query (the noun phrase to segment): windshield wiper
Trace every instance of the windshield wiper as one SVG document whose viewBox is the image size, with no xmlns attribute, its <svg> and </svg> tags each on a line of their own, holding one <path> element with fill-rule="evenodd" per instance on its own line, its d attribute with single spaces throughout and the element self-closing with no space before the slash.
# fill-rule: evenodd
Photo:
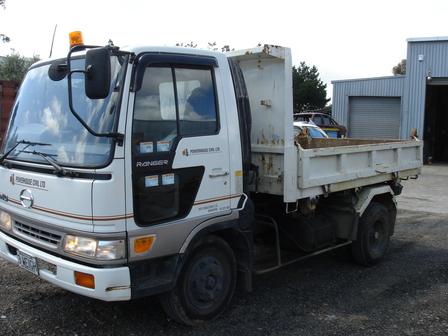
<svg viewBox="0 0 448 336">
<path fill-rule="evenodd" d="M 56 169 L 56 170 L 55 174 L 59 177 L 68 176 L 73 177 L 77 177 L 78 173 L 68 170 L 65 169 L 59 165 L 54 161 L 49 159 L 49 157 L 57 156 L 57 154 L 51 154 L 39 152 L 34 150 L 35 151 L 27 151 L 23 150 L 20 152 L 38 155 L 40 156 Z"/>
<path fill-rule="evenodd" d="M 20 144 L 26 144 L 25 149 L 29 147 L 29 146 L 40 145 L 45 146 L 50 145 L 52 144 L 45 143 L 35 142 L 23 140 L 19 140 L 21 141 L 17 141 L 17 143 L 8 151 L 0 158 L 0 165 L 2 165 L 4 161 L 15 148 Z"/>
</svg>

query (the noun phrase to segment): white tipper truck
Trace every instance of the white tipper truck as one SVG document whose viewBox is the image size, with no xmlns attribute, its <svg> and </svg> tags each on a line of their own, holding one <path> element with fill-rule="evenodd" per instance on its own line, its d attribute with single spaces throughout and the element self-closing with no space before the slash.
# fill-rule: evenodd
<svg viewBox="0 0 448 336">
<path fill-rule="evenodd" d="M 214 319 L 228 306 L 236 285 L 250 291 L 253 274 L 267 272 L 330 249 L 367 267 L 376 264 L 386 252 L 394 227 L 397 210 L 395 196 L 401 192 L 400 180 L 419 175 L 422 164 L 422 141 L 407 140 L 312 139 L 305 134 L 294 137 L 292 98 L 292 63 L 290 49 L 271 45 L 227 53 L 185 48 L 140 46 L 119 48 L 110 43 L 103 47 L 80 44 L 73 46 L 66 57 L 41 61 L 31 66 L 16 98 L 0 158 L 0 257 L 5 259 L 64 289 L 89 297 L 107 301 L 127 300 L 158 294 L 164 310 L 177 322 L 195 326 Z"/>
</svg>

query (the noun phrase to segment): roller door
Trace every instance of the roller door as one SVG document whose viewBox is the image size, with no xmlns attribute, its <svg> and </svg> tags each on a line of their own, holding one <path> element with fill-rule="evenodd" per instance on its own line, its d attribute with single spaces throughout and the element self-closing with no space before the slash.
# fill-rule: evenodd
<svg viewBox="0 0 448 336">
<path fill-rule="evenodd" d="M 349 109 L 350 107 L 348 135 L 350 138 L 379 139 L 399 139 L 401 101 L 401 97 L 350 97 Z"/>
</svg>

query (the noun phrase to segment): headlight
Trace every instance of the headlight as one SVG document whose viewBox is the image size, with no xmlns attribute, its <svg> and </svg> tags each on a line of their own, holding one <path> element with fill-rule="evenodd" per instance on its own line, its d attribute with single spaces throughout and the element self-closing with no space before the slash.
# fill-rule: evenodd
<svg viewBox="0 0 448 336">
<path fill-rule="evenodd" d="M 68 235 L 64 237 L 63 251 L 73 254 L 93 259 L 104 260 L 112 260 L 125 258 L 126 254 L 126 247 L 125 240 L 113 240 L 109 241 L 90 238 L 72 235 Z"/>
<path fill-rule="evenodd" d="M 0 211 L 0 227 L 1 227 L 9 231 L 11 230 L 12 226 L 12 221 L 11 216 L 7 213 L 1 210 Z"/>
</svg>

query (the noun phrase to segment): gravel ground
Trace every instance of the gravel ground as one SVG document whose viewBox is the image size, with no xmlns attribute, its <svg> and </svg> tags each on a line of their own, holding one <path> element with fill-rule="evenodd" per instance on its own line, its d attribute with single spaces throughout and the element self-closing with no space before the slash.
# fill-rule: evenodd
<svg viewBox="0 0 448 336">
<path fill-rule="evenodd" d="M 380 264 L 370 269 L 339 261 L 330 252 L 264 275 L 254 276 L 253 292 L 236 291 L 231 304 L 221 317 L 212 323 L 196 328 L 185 327 L 175 323 L 164 314 L 157 297 L 153 297 L 127 302 L 104 302 L 83 297 L 58 288 L 13 265 L 0 258 L 0 335 L 10 336 L 23 335 L 97 335 L 326 335 L 448 335 L 448 251 L 446 242 L 448 237 L 446 203 L 440 203 L 440 210 L 420 211 L 411 201 L 420 202 L 418 198 L 428 199 L 427 195 L 403 194 L 406 206 L 399 211 L 395 234 L 392 238 L 388 253 Z M 422 182 L 417 181 L 404 182 L 405 189 Z M 438 197 L 437 190 L 430 190 L 433 197 Z M 440 190 L 444 192 L 443 186 L 438 182 Z"/>
</svg>

